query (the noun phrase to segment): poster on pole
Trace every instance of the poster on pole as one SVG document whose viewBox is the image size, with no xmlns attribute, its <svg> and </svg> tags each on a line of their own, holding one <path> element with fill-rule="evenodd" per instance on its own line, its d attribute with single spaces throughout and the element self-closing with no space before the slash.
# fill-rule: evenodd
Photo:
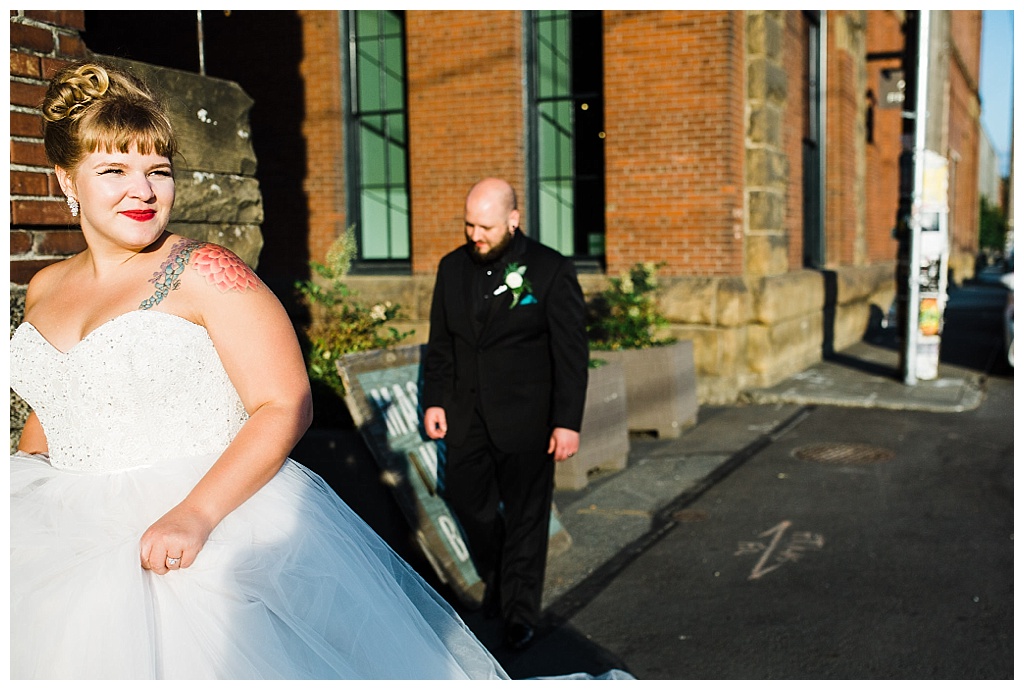
<svg viewBox="0 0 1024 690">
<path fill-rule="evenodd" d="M 937 379 L 941 345 L 941 336 L 947 288 L 947 271 L 949 251 L 948 226 L 949 163 L 945 156 L 926 149 L 922 154 L 922 184 L 919 201 L 915 209 L 919 260 L 917 293 L 918 303 L 918 316 L 915 366 L 917 378 L 923 380 Z"/>
<path fill-rule="evenodd" d="M 484 585 L 476 571 L 456 518 L 438 492 L 438 468 L 444 464 L 444 443 L 428 439 L 422 431 L 422 411 L 419 400 L 422 377 L 421 359 L 425 346 L 414 345 L 342 355 L 337 361 L 337 367 L 345 388 L 345 403 L 356 425 L 367 444 L 402 512 L 414 532 L 417 543 L 441 581 L 448 585 L 466 606 L 477 606 L 483 601 Z M 553 509 L 550 530 L 550 551 L 566 549 L 571 541 Z"/>
</svg>

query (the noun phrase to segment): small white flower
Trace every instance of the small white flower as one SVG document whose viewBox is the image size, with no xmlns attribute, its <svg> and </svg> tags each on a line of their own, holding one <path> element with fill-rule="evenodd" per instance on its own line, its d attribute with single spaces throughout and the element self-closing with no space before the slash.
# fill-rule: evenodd
<svg viewBox="0 0 1024 690">
<path fill-rule="evenodd" d="M 386 309 L 385 305 L 381 304 L 377 304 L 372 307 L 371 312 L 371 316 L 374 320 L 381 321 L 386 318 Z"/>
<path fill-rule="evenodd" d="M 505 278 L 505 284 L 511 289 L 515 290 L 522 287 L 524 281 L 523 277 L 520 273 L 513 271 L 508 274 Z"/>
<path fill-rule="evenodd" d="M 634 285 L 632 280 L 628 276 L 622 279 L 620 286 L 623 293 L 628 294 L 632 293 L 634 289 Z"/>
</svg>

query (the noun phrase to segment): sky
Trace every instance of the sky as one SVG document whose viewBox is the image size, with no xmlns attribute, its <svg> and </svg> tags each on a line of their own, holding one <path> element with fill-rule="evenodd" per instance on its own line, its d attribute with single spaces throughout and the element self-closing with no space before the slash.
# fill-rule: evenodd
<svg viewBox="0 0 1024 690">
<path fill-rule="evenodd" d="M 1012 103 L 1014 70 L 1013 21 L 1014 12 L 1009 10 L 983 10 L 980 74 L 981 121 L 998 155 L 1001 175 L 1007 175 L 1009 170 L 1009 160 L 1012 126 L 1014 111 Z"/>
</svg>

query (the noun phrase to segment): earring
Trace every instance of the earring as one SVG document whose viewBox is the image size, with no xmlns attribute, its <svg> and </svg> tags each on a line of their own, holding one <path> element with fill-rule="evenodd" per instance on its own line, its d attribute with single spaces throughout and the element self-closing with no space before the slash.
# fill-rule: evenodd
<svg viewBox="0 0 1024 690">
<path fill-rule="evenodd" d="M 78 200 L 71 196 L 67 196 L 67 203 L 71 213 L 72 217 L 77 217 L 79 213 L 79 204 Z"/>
</svg>

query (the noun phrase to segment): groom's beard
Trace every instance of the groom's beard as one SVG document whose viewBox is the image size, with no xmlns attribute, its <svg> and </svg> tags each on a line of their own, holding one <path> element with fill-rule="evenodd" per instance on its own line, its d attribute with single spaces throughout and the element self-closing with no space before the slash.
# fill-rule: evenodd
<svg viewBox="0 0 1024 690">
<path fill-rule="evenodd" d="M 478 263 L 489 263 L 500 259 L 507 250 L 511 242 L 514 237 L 514 233 L 506 233 L 498 244 L 495 245 L 485 252 L 481 252 L 471 240 L 467 238 L 467 244 L 469 248 L 471 257 Z"/>
</svg>

